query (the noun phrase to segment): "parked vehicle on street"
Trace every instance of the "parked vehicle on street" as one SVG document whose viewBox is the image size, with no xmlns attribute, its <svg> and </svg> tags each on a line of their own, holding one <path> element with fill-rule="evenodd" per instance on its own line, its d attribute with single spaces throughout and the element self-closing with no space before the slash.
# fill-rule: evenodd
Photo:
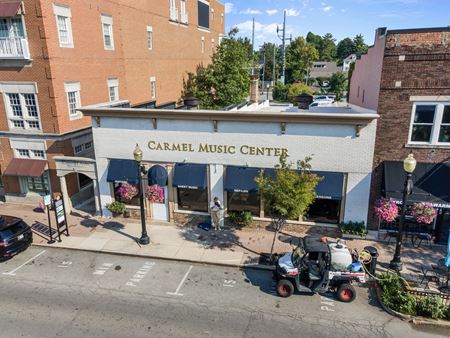
<svg viewBox="0 0 450 338">
<path fill-rule="evenodd" d="M 365 283 L 365 273 L 361 262 L 354 262 L 352 255 L 348 248 L 340 241 L 336 243 L 330 243 L 317 237 L 307 236 L 300 239 L 299 245 L 291 253 L 287 253 L 280 257 L 278 260 L 274 276 L 277 281 L 277 293 L 282 297 L 290 297 L 295 291 L 312 293 L 331 291 L 336 293 L 339 300 L 343 302 L 350 302 L 354 300 L 356 296 L 356 291 L 352 284 L 353 282 Z"/>
<path fill-rule="evenodd" d="M 323 102 L 332 103 L 334 102 L 334 98 L 331 97 L 326 95 L 320 95 L 315 97 L 314 98 L 314 102 Z"/>
<path fill-rule="evenodd" d="M 21 219 L 16 217 L 10 216 L 0 215 L 0 261 L 4 261 L 25 250 L 31 245 L 32 241 L 32 232 L 30 227 Z"/>
</svg>

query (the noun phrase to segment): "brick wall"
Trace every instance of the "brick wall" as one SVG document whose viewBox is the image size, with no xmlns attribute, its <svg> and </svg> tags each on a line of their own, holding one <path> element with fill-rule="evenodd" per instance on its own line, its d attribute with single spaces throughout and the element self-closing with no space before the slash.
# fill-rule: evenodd
<svg viewBox="0 0 450 338">
<path fill-rule="evenodd" d="M 380 117 L 378 123 L 374 159 L 374 169 L 372 177 L 369 213 L 369 227 L 376 228 L 378 223 L 372 212 L 375 201 L 381 196 L 383 173 L 382 162 L 388 160 L 401 161 L 412 151 L 418 162 L 425 162 L 434 163 L 445 162 L 450 164 L 450 147 L 445 148 L 439 147 L 420 147 L 407 145 L 413 105 L 410 96 L 450 96 L 450 42 L 447 37 L 449 33 L 445 32 L 424 32 L 388 34 L 386 38 L 386 46 L 383 64 L 378 109 Z M 400 86 L 396 88 L 396 83 L 400 82 Z M 404 57 L 404 61 L 400 60 L 400 56 Z"/>
</svg>

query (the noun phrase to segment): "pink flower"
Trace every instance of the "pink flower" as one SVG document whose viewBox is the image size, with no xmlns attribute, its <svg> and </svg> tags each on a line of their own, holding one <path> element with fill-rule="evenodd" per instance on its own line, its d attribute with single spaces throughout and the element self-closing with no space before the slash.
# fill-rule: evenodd
<svg viewBox="0 0 450 338">
<path fill-rule="evenodd" d="M 381 199 L 377 200 L 376 205 L 374 209 L 375 214 L 379 217 L 380 220 L 388 222 L 393 222 L 398 216 L 399 212 L 398 207 L 395 202 L 385 198 L 379 198 Z"/>
<path fill-rule="evenodd" d="M 147 186 L 145 193 L 146 196 L 149 201 L 149 202 L 158 203 L 164 203 L 165 200 L 164 195 L 164 188 L 157 185 Z"/>
<path fill-rule="evenodd" d="M 117 191 L 121 198 L 128 201 L 132 199 L 136 196 L 138 195 L 138 189 L 136 185 L 128 184 L 130 183 L 126 182 L 121 184 Z"/>
<path fill-rule="evenodd" d="M 431 224 L 436 216 L 437 216 L 437 212 L 435 208 L 430 204 L 428 203 L 421 202 L 419 203 L 414 203 L 414 204 L 411 211 L 412 215 L 415 217 L 417 222 L 420 223 Z"/>
</svg>

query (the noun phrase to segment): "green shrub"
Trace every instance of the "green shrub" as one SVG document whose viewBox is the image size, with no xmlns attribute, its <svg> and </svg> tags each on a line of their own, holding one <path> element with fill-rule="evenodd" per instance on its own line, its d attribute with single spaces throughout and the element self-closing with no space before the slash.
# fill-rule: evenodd
<svg viewBox="0 0 450 338">
<path fill-rule="evenodd" d="M 434 319 L 442 319 L 448 317 L 448 308 L 443 302 L 441 298 L 436 296 L 431 297 L 427 297 L 417 299 L 417 313 L 422 316 L 426 317 L 430 317 Z"/>
<path fill-rule="evenodd" d="M 241 225 L 247 226 L 252 224 L 253 222 L 253 217 L 250 211 L 241 211 L 239 212 L 229 212 L 228 215 L 228 219 L 231 223 Z"/>
<path fill-rule="evenodd" d="M 273 99 L 277 101 L 287 102 L 288 100 L 289 85 L 285 85 L 280 82 L 277 82 L 274 87 L 273 90 Z"/>
<path fill-rule="evenodd" d="M 379 284 L 382 290 L 382 294 L 381 298 L 384 304 L 391 309 L 398 312 L 409 315 L 414 315 L 417 313 L 416 309 L 417 305 L 417 301 L 415 297 L 407 292 L 404 288 L 401 282 L 400 278 L 397 274 L 393 273 L 386 272 L 381 275 L 379 279 Z"/>
<path fill-rule="evenodd" d="M 107 204 L 106 207 L 109 211 L 116 214 L 120 214 L 124 213 L 126 209 L 126 205 L 123 203 L 119 201 L 115 201 L 110 204 Z"/>
<path fill-rule="evenodd" d="M 358 222 L 348 221 L 350 222 L 344 222 L 339 224 L 339 228 L 342 234 L 348 234 L 357 235 L 363 237 L 367 234 L 367 230 L 364 221 Z"/>
<path fill-rule="evenodd" d="M 450 320 L 450 305 L 448 306 L 447 307 L 445 313 L 445 318 L 448 320 Z"/>
<path fill-rule="evenodd" d="M 288 86 L 288 98 L 290 102 L 295 104 L 296 102 L 295 97 L 303 93 L 307 94 L 312 95 L 314 91 L 313 91 L 311 87 L 310 87 L 305 84 L 298 82 L 299 83 L 294 83 Z"/>
</svg>

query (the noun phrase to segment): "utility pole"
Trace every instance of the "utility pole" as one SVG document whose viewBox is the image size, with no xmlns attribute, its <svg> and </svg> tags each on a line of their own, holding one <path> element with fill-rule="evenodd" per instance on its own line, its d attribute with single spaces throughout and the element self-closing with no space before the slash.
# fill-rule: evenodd
<svg viewBox="0 0 450 338">
<path fill-rule="evenodd" d="M 273 85 L 274 86 L 276 82 L 276 54 L 277 48 L 276 44 L 274 44 L 274 48 L 273 63 L 273 71 L 272 75 Z"/>
<path fill-rule="evenodd" d="M 284 12 L 283 28 L 281 30 L 277 25 L 277 33 L 278 37 L 282 40 L 282 70 L 281 81 L 284 85 L 285 83 L 285 79 L 286 59 L 286 41 L 290 41 L 292 40 L 292 36 L 288 38 L 286 38 L 286 9 Z M 282 32 L 282 36 L 279 35 L 280 31 Z"/>
<path fill-rule="evenodd" d="M 264 49 L 263 64 L 262 79 L 262 88 L 263 88 L 265 80 L 265 74 L 266 58 L 265 51 Z"/>
<path fill-rule="evenodd" d="M 255 20 L 253 17 L 252 33 L 252 56 L 254 53 L 254 44 L 255 40 L 254 42 L 255 36 Z"/>
</svg>

